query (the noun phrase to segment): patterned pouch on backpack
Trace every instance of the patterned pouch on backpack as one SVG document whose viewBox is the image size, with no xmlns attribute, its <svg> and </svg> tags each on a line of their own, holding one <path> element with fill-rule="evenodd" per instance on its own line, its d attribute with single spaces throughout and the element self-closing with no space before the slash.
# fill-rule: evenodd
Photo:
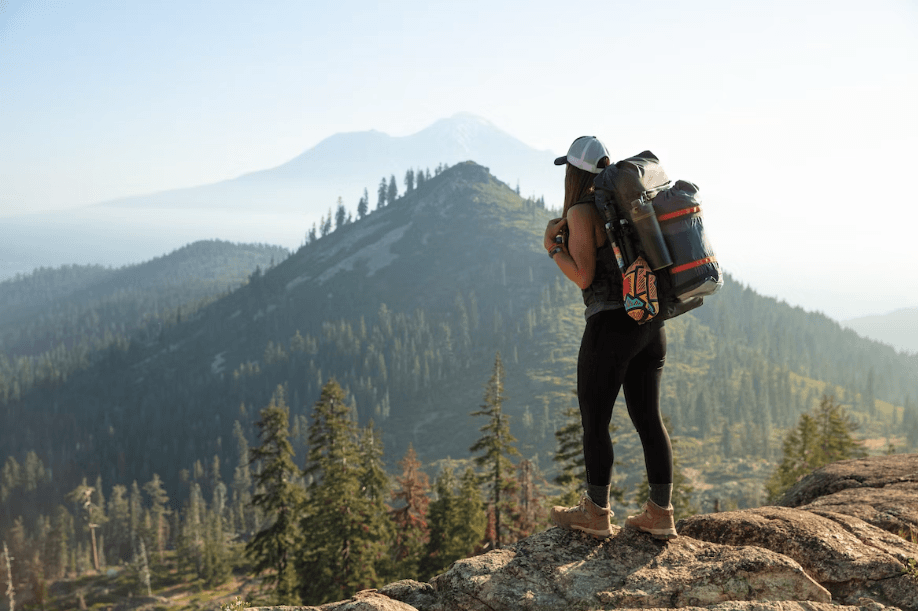
<svg viewBox="0 0 918 611">
<path fill-rule="evenodd" d="M 623 276 L 623 299 L 625 309 L 629 316 L 640 324 L 650 321 L 659 313 L 659 303 L 657 289 L 657 278 L 644 258 L 639 256 L 627 269 Z"/>
</svg>

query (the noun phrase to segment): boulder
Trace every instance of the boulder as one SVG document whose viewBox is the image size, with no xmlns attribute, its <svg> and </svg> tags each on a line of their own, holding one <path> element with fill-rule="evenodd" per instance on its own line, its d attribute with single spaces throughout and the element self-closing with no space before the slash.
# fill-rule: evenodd
<svg viewBox="0 0 918 611">
<path fill-rule="evenodd" d="M 809 575 L 832 593 L 834 600 L 851 605 L 866 597 L 907 609 L 918 611 L 918 581 L 904 574 L 907 558 L 918 558 L 918 545 L 876 527 L 853 516 L 829 512 L 818 513 L 785 507 L 762 507 L 754 509 L 694 516 L 679 521 L 677 529 L 681 535 L 701 540 L 728 545 L 751 545 L 770 550 L 797 561 Z"/>
<path fill-rule="evenodd" d="M 889 488 L 909 494 L 915 494 L 918 489 L 918 454 L 892 454 L 894 455 L 872 457 L 836 462 L 821 468 L 808 475 L 792 487 L 777 501 L 776 505 L 788 507 L 800 507 L 842 491 L 853 489 L 885 489 Z"/>
<path fill-rule="evenodd" d="M 845 514 L 856 517 L 881 529 L 898 534 L 918 532 L 918 481 L 887 485 L 883 488 L 849 488 L 817 499 L 798 508 L 816 513 L 826 511 Z"/>
</svg>

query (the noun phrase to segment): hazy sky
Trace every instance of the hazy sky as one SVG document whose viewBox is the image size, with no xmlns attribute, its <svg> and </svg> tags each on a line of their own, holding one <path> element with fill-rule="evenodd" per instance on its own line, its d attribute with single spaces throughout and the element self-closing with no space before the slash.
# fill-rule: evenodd
<svg viewBox="0 0 918 611">
<path fill-rule="evenodd" d="M 804 256 L 840 275 L 866 272 L 845 262 L 871 258 L 893 268 L 910 259 L 918 201 L 911 187 L 918 155 L 918 1 L 604 2 L 570 8 L 557 2 L 520 1 L 286 2 L 163 0 L 156 2 L 37 0 L 0 0 L 0 216 L 71 207 L 124 196 L 209 183 L 281 164 L 334 133 L 372 129 L 406 136 L 459 111 L 475 113 L 534 147 L 563 152 L 575 135 L 598 134 L 618 158 L 649 148 L 662 157 L 671 175 L 701 183 L 709 208 L 708 217 L 727 252 L 737 252 L 735 267 L 752 279 L 777 251 L 820 239 Z M 778 223 L 786 228 L 777 244 L 746 244 L 743 227 Z M 918 305 L 918 282 L 913 282 L 890 306 Z M 864 214 L 878 216 L 883 222 L 864 222 Z"/>
</svg>

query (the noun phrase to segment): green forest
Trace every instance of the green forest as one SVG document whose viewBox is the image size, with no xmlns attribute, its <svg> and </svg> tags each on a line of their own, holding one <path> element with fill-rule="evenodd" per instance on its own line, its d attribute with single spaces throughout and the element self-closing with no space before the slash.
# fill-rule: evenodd
<svg viewBox="0 0 918 611">
<path fill-rule="evenodd" d="M 576 453 L 575 364 L 583 320 L 580 292 L 563 278 L 541 249 L 542 230 L 557 211 L 516 193 L 473 162 L 412 174 L 399 194 L 394 176 L 381 182 L 374 211 L 365 192 L 354 215 L 339 204 L 293 253 L 267 246 L 197 243 L 148 263 L 119 270 L 79 266 L 41 270 L 0 284 L 0 447 L 5 458 L 0 485 L 0 528 L 8 549 L 0 559 L 0 584 L 12 583 L 21 608 L 66 608 L 80 595 L 108 605 L 119 596 L 148 596 L 182 582 L 210 592 L 251 579 L 253 595 L 263 601 L 316 603 L 344 598 L 356 590 L 404 578 L 428 579 L 458 558 L 509 543 L 547 526 L 547 509 L 553 502 L 574 503 L 582 485 Z M 800 444 L 792 439 L 831 417 L 852 442 L 830 458 L 918 450 L 918 358 L 858 336 L 827 317 L 761 295 L 728 274 L 724 288 L 699 309 L 666 323 L 668 355 L 663 381 L 663 403 L 677 456 L 677 511 L 687 513 L 763 505 L 803 472 L 784 464 Z M 612 423 L 616 450 L 614 511 L 624 517 L 642 501 L 643 459 L 621 397 Z M 110 580 L 109 594 L 78 584 L 93 576 Z M 501 431 L 499 444 L 484 429 Z"/>
</svg>

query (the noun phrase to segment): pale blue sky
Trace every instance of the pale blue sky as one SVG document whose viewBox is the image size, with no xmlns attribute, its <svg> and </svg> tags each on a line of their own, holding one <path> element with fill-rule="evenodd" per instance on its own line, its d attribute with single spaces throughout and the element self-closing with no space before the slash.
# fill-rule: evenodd
<svg viewBox="0 0 918 611">
<path fill-rule="evenodd" d="M 908 156 L 916 134 L 918 55 L 918 2 L 604 2 L 574 11 L 554 2 L 262 2 L 171 0 L 155 2 L 40 0 L 0 0 L 0 214 L 68 207 L 121 196 L 212 182 L 280 164 L 335 132 L 374 129 L 403 136 L 462 110 L 480 115 L 533 146 L 561 151 L 577 133 L 597 133 L 621 151 L 654 148 L 738 147 L 731 155 L 751 162 L 797 147 L 824 148 L 831 165 L 881 148 Z"/>
<path fill-rule="evenodd" d="M 776 245 L 809 242 L 817 228 L 823 233 L 805 256 L 842 278 L 852 272 L 845 259 L 868 242 L 885 261 L 909 259 L 918 202 L 909 189 L 918 161 L 918 1 L 715 1 L 601 2 L 572 9 L 562 3 L 530 1 L 278 2 L 170 0 L 155 2 L 44 0 L 0 0 L 0 216 L 73 207 L 125 196 L 210 183 L 281 164 L 337 132 L 375 129 L 394 135 L 408 135 L 457 112 L 473 112 L 534 147 L 563 152 L 574 137 L 587 133 L 601 136 L 616 157 L 650 148 L 662 158 L 670 174 L 702 184 L 713 229 L 720 232 L 718 249 L 732 255 L 733 268 L 768 293 L 781 295 L 779 278 L 758 284 L 768 258 L 749 248 L 745 229 L 778 219 L 785 228 Z M 862 222 L 863 213 L 882 209 L 893 226 Z M 898 295 L 900 305 L 918 305 L 918 287 Z"/>
</svg>

